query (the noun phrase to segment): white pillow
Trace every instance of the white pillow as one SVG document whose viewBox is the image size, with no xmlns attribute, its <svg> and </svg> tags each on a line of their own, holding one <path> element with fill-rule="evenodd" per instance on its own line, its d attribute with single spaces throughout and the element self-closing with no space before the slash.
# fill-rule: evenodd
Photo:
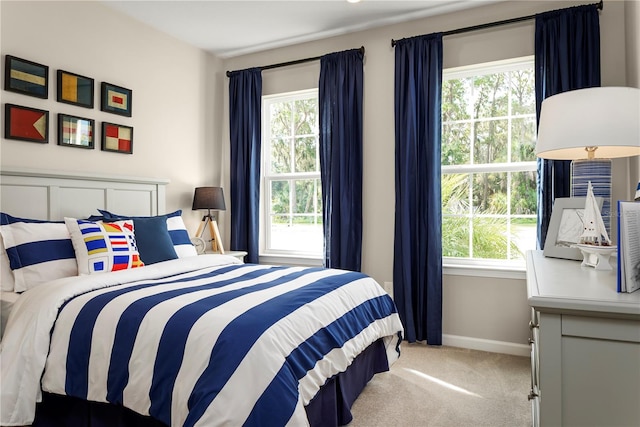
<svg viewBox="0 0 640 427">
<path fill-rule="evenodd" d="M 13 217 L 4 213 L 0 213 L 0 232 L 2 236 L 10 268 L 13 274 L 15 292 L 22 292 L 45 282 L 64 277 L 77 276 L 78 272 L 74 249 L 67 228 L 63 222 L 54 222 L 35 220 Z M 6 272 L 6 266 L 2 260 L 2 271 L 3 291 Z"/>
<path fill-rule="evenodd" d="M 85 274 L 102 273 L 140 267 L 144 266 L 136 246 L 133 220 L 128 220 L 112 222 L 92 221 L 65 217 L 65 224 L 70 234 L 76 256 L 79 274 Z"/>
<path fill-rule="evenodd" d="M 14 282 L 15 284 L 13 273 L 10 267 L 9 261 L 1 234 L 0 235 L 0 291 L 7 291 L 11 292 L 14 291 Z"/>
</svg>

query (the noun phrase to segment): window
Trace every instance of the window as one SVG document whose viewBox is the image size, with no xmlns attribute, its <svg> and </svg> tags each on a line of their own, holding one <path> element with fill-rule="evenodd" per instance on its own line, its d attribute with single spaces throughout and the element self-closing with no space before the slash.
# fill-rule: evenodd
<svg viewBox="0 0 640 427">
<path fill-rule="evenodd" d="M 536 249 L 536 166 L 535 145 L 536 133 L 534 75 L 533 58 L 446 70 L 443 74 L 442 112 L 442 154 L 443 256 L 460 259 L 507 260 L 523 262 L 525 250 Z"/>
<path fill-rule="evenodd" d="M 262 253 L 274 255 L 294 255 L 306 257 L 322 257 L 323 243 L 322 206 L 319 155 L 318 97 L 317 89 L 286 94 L 263 97 L 263 164 L 262 168 L 263 180 L 263 220 Z"/>
</svg>

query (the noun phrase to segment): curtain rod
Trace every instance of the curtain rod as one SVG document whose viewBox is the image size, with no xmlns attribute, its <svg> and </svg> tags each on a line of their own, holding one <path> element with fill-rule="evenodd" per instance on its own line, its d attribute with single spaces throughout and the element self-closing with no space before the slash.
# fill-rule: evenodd
<svg viewBox="0 0 640 427">
<path fill-rule="evenodd" d="M 318 60 L 322 58 L 322 56 L 316 56 L 318 57 L 313 57 L 301 59 L 280 63 L 257 67 L 255 68 L 260 68 L 261 70 L 265 70 L 270 69 L 299 64 L 313 61 Z M 363 56 L 365 52 L 364 45 L 359 48 L 359 49 Z M 230 77 L 233 71 L 226 71 L 227 77 Z"/>
<path fill-rule="evenodd" d="M 488 23 L 472 26 L 461 28 L 459 29 L 442 32 L 442 35 L 445 36 L 480 30 L 493 27 L 529 20 L 535 18 L 537 14 L 526 16 Z M 602 0 L 598 3 L 594 3 L 590 5 L 596 5 L 598 10 L 603 10 L 604 4 Z M 397 41 L 393 39 L 391 41 L 391 46 L 395 47 Z"/>
</svg>

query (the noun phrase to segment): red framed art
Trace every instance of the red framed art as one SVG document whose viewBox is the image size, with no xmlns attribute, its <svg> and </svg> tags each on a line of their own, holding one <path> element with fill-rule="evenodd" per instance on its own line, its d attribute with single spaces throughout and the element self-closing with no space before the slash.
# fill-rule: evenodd
<svg viewBox="0 0 640 427">
<path fill-rule="evenodd" d="M 101 149 L 104 151 L 109 151 L 129 154 L 133 154 L 133 127 L 104 122 L 102 124 L 102 134 Z"/>
<path fill-rule="evenodd" d="M 5 106 L 5 131 L 4 135 L 6 139 L 11 139 L 42 143 L 48 143 L 49 131 L 49 111 L 37 109 L 7 103 Z"/>
</svg>

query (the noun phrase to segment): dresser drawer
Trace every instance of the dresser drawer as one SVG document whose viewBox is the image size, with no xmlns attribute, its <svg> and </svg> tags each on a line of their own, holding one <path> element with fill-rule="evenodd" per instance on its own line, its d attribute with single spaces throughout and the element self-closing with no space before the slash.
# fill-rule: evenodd
<svg viewBox="0 0 640 427">
<path fill-rule="evenodd" d="M 564 315 L 562 319 L 562 335 L 567 336 L 602 339 L 614 341 L 622 341 L 636 343 L 640 343 L 640 321 L 606 318 L 587 317 L 568 315 Z"/>
</svg>

